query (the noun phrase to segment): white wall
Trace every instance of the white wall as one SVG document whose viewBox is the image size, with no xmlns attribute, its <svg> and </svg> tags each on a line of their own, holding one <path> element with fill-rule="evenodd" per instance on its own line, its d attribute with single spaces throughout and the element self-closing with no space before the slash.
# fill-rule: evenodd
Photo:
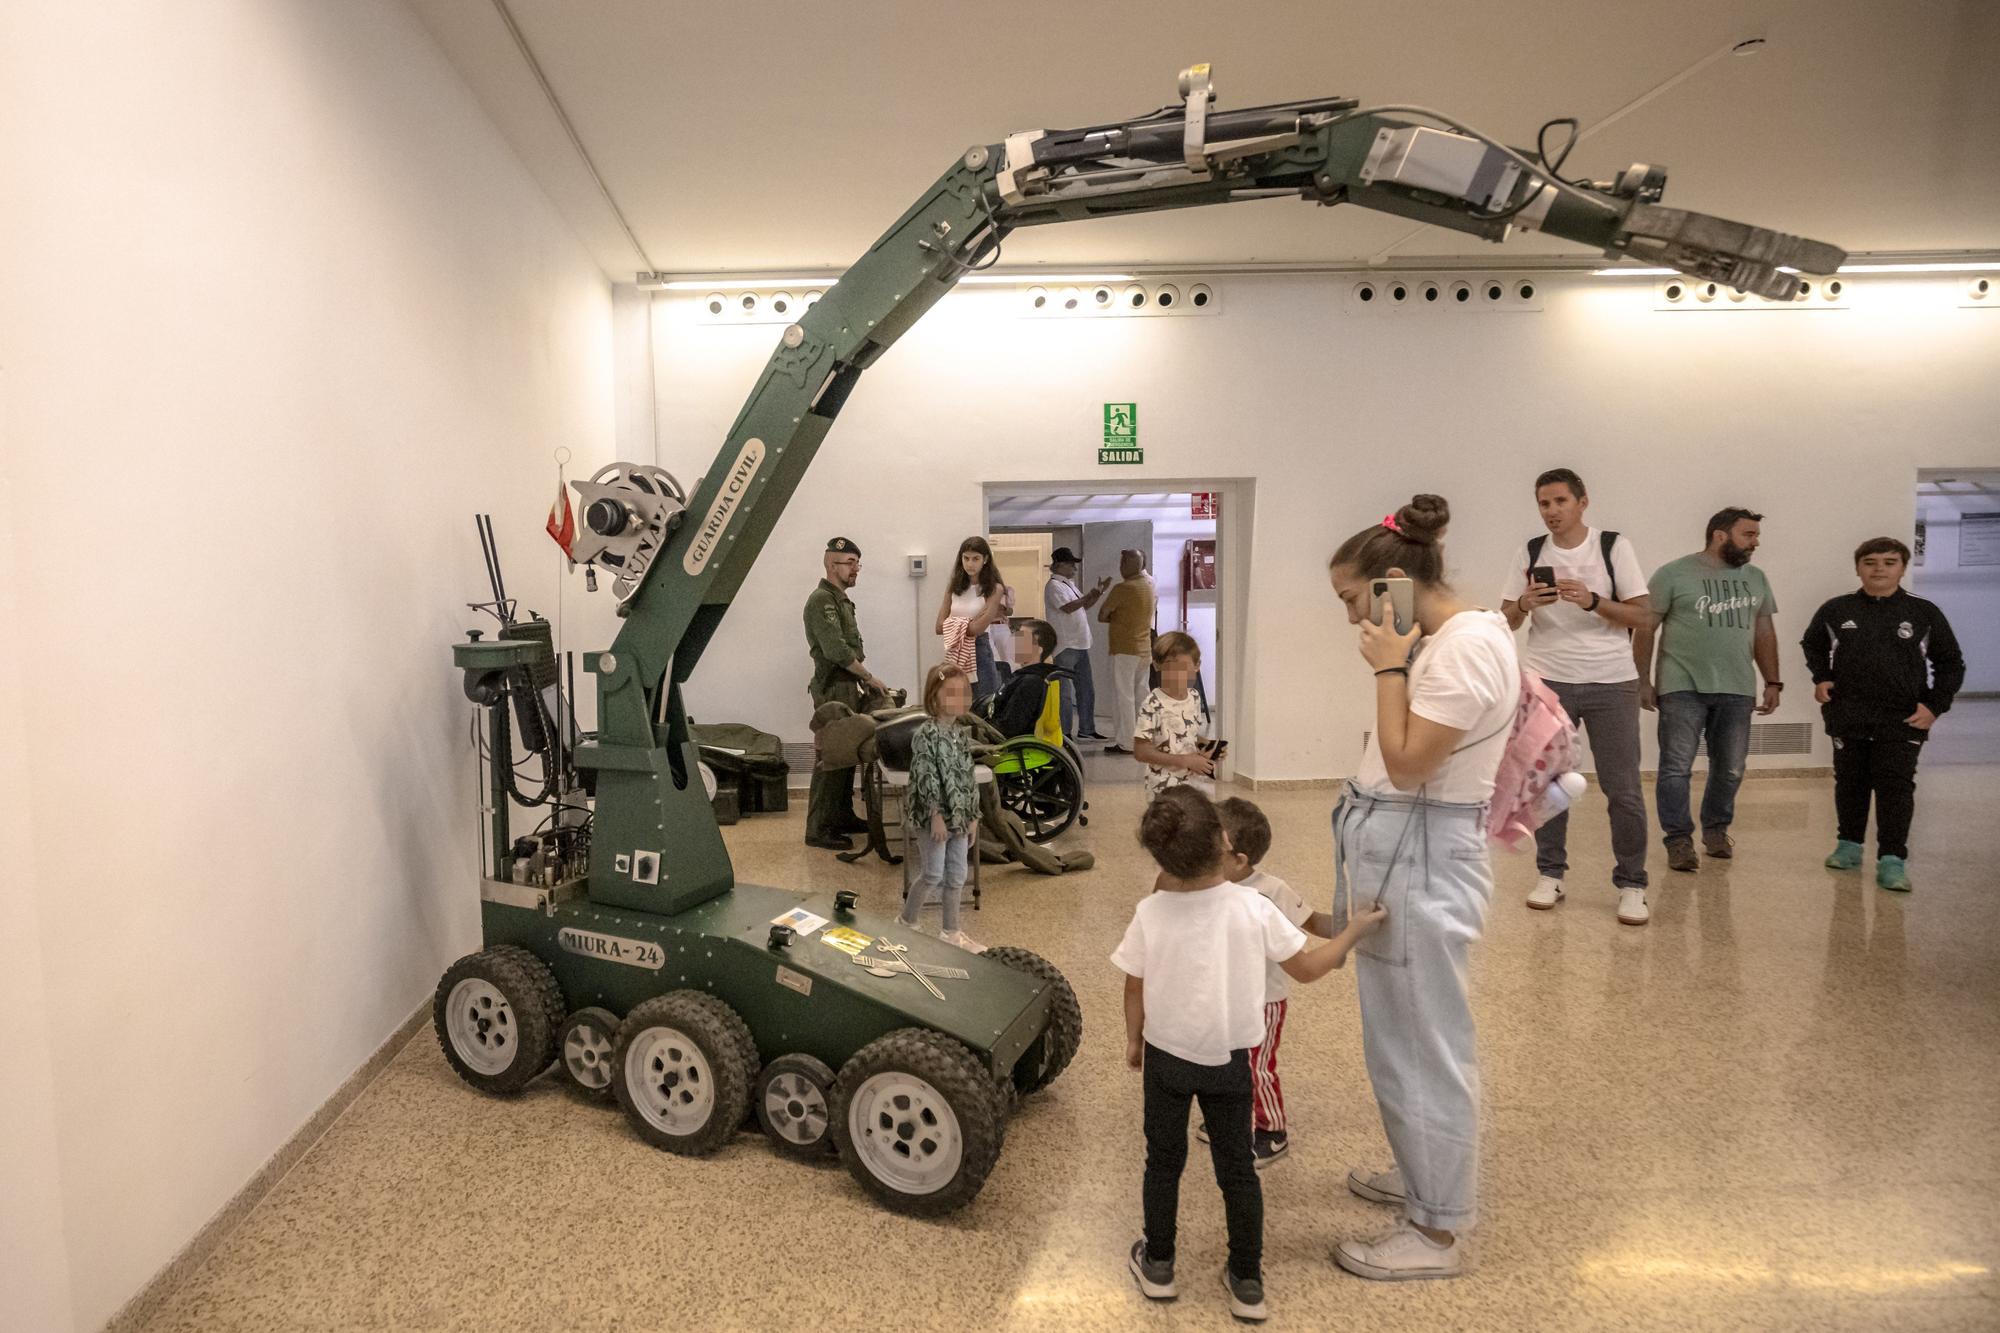
<svg viewBox="0 0 2000 1333">
<path fill-rule="evenodd" d="M 17 0 L 0 8 L 0 178 L 11 195 L 0 229 L 0 358 L 6 384 L 6 536 L 22 579 L 9 629 L 8 717 L 24 734 L 7 754 L 5 990 L 10 1037 L 59 1034 L 40 1059 L 6 1060 L 9 1099 L 24 1071 L 31 1105 L 6 1117 L 5 1238 L 34 1237 L 31 1283 L 8 1282 L 0 1323 L 12 1329 L 97 1328 L 191 1238 L 429 993 L 442 966 L 477 943 L 472 780 L 464 703 L 448 657 L 482 584 L 470 513 L 494 513 L 513 592 L 548 611 L 555 557 L 539 526 L 555 487 L 550 449 L 570 445 L 583 469 L 611 456 L 610 291 L 418 23 L 396 0 L 195 0 L 87 5 Z M 12 1008 L 39 968 L 42 1007 Z M 11 827 L 25 802 L 31 837 Z"/>
<path fill-rule="evenodd" d="M 1851 545 L 1862 535 L 1911 532 L 1916 468 L 2000 461 L 1990 424 L 2000 403 L 2000 315 L 1955 307 L 1956 279 L 1873 278 L 1851 282 L 1849 310 L 1655 312 L 1647 280 L 1578 277 L 1545 282 L 1547 312 L 1347 310 L 1342 279 L 1228 278 L 1221 313 L 1200 318 L 1077 321 L 1013 318 L 1005 288 L 964 289 L 950 297 L 864 377 L 689 689 L 695 707 L 804 739 L 806 665 L 799 615 L 828 533 L 849 534 L 869 553 L 856 599 L 871 651 L 911 661 L 911 592 L 899 566 L 906 552 L 948 553 L 979 521 L 982 482 L 1074 480 L 1089 491 L 1103 401 L 1139 401 L 1146 465 L 1117 468 L 1117 483 L 1214 475 L 1255 477 L 1258 486 L 1246 653 L 1251 724 L 1235 751 L 1241 771 L 1265 779 L 1351 773 L 1372 701 L 1348 630 L 1325 584 L 1324 561 L 1342 538 L 1423 489 L 1454 501 L 1450 552 L 1464 590 L 1493 602 L 1516 546 L 1539 530 L 1529 488 L 1539 469 L 1569 464 L 1589 480 L 1596 522 L 1630 532 L 1649 567 L 1699 547 L 1706 515 L 1730 502 L 1766 510 L 1764 565 L 1776 586 L 1787 673 L 1803 678 L 1795 642 L 1813 606 L 1852 582 Z M 779 334 L 775 327 L 703 327 L 686 299 L 663 299 L 656 310 L 664 463 L 687 474 L 706 468 Z M 1807 689 L 1794 688 L 1774 720 L 1818 721 Z M 1809 762 L 1830 762 L 1823 737 Z"/>
<path fill-rule="evenodd" d="M 1963 691 L 2000 692 L 2000 565 L 1959 565 L 1960 509 L 1954 501 L 1931 498 L 1920 502 L 1926 515 L 1927 545 L 1924 565 L 1913 570 L 1907 584 L 1910 590 L 1937 603 L 1951 624 L 1966 659 L 1967 671 Z M 2000 512 L 2000 505 L 1989 505 L 1984 512 Z"/>
</svg>

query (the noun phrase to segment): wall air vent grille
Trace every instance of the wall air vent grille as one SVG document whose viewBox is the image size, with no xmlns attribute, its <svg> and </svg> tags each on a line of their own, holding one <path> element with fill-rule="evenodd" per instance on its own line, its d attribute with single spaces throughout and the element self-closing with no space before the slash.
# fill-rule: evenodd
<svg viewBox="0 0 2000 1333">
<path fill-rule="evenodd" d="M 1812 724 L 1807 722 L 1752 723 L 1748 753 L 1752 755 L 1806 755 L 1812 752 Z"/>
</svg>

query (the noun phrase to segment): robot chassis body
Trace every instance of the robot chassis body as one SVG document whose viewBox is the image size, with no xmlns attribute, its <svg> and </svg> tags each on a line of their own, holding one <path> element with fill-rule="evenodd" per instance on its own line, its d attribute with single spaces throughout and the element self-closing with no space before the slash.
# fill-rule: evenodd
<svg viewBox="0 0 2000 1333">
<path fill-rule="evenodd" d="M 456 962 L 439 983 L 433 1014 L 447 1059 L 470 1084 L 493 1093 L 515 1092 L 557 1062 L 584 1088 L 614 1095 L 641 1136 L 667 1150 L 699 1156 L 722 1146 L 753 1111 L 780 1150 L 807 1157 L 837 1151 L 863 1189 L 896 1211 L 942 1214 L 970 1202 L 995 1164 L 1011 1102 L 1050 1083 L 1075 1055 L 1083 1026 L 1074 993 L 1056 968 L 1024 950 L 999 948 L 975 956 L 834 899 L 736 882 L 699 774 L 680 692 L 859 376 L 1016 227 L 1277 196 L 1366 207 L 1500 241 L 1514 228 L 1532 229 L 1779 300 L 1792 297 L 1801 273 L 1831 273 L 1846 257 L 1837 247 L 1659 205 L 1666 173 L 1641 163 L 1604 182 L 1563 180 L 1541 154 L 1514 150 L 1435 111 L 1333 98 L 1218 112 L 1205 64 L 1182 73 L 1179 103 L 1134 120 L 1065 131 L 1030 131 L 966 150 L 782 338 L 693 497 L 659 469 L 618 463 L 576 486 L 583 518 L 574 558 L 614 575 L 623 624 L 610 650 L 583 655 L 598 692 L 599 731 L 568 748 L 548 714 L 554 670 L 545 627 L 520 626 L 454 646 L 469 697 L 484 708 L 491 753 L 484 802 L 490 863 L 481 885 L 485 949 Z M 531 748 L 543 752 L 556 808 L 545 831 L 510 839 L 510 700 Z M 578 779 L 594 796 L 594 814 L 569 793 Z"/>
</svg>

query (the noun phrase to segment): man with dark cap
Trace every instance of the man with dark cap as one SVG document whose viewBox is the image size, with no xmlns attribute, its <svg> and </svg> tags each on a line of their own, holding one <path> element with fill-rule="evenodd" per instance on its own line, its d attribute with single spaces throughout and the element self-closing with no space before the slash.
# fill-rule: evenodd
<svg viewBox="0 0 2000 1333">
<path fill-rule="evenodd" d="M 1066 735 L 1079 740 L 1104 739 L 1096 734 L 1094 684 L 1090 664 L 1091 632 L 1087 611 L 1101 599 L 1112 580 L 1106 575 L 1087 593 L 1078 584 L 1079 561 L 1075 553 L 1068 547 L 1056 547 L 1050 555 L 1051 576 L 1045 587 L 1045 609 L 1058 641 L 1053 663 L 1072 673 L 1072 683 L 1065 683 L 1062 700 L 1062 724 Z"/>
<path fill-rule="evenodd" d="M 866 667 L 853 604 L 846 592 L 857 583 L 861 554 L 858 546 L 843 536 L 828 541 L 823 558 L 824 577 L 805 602 L 804 623 L 813 669 L 809 691 L 815 710 L 835 700 L 860 713 L 869 694 L 886 693 L 886 687 Z M 843 851 L 851 849 L 848 833 L 864 831 L 868 825 L 852 809 L 855 768 L 826 769 L 816 760 L 808 799 L 805 841 L 811 847 Z"/>
</svg>

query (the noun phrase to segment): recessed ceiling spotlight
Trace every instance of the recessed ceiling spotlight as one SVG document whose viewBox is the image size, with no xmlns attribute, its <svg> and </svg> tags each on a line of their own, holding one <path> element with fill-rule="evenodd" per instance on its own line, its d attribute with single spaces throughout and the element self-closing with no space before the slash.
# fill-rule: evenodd
<svg viewBox="0 0 2000 1333">
<path fill-rule="evenodd" d="M 1764 50 L 1767 44 L 1767 39 L 1760 37 L 1753 37 L 1737 42 L 1732 48 L 1732 54 L 1738 56 L 1750 56 L 1755 55 Z"/>
</svg>

